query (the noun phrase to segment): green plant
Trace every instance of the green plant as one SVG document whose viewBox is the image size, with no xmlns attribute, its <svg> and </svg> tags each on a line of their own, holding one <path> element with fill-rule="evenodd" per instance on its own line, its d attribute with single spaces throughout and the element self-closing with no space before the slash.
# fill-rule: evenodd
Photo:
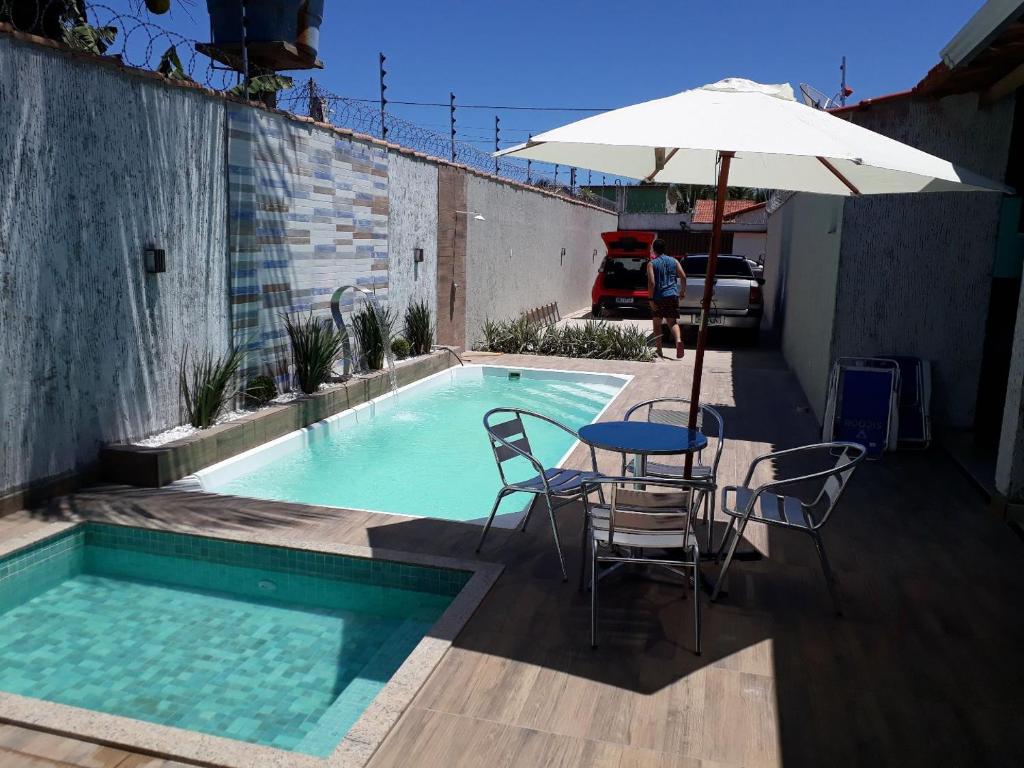
<svg viewBox="0 0 1024 768">
<path fill-rule="evenodd" d="M 179 402 L 183 417 L 188 423 L 197 428 L 206 428 L 212 425 L 226 402 L 237 393 L 229 388 L 243 359 L 243 353 L 236 348 L 217 358 L 208 352 L 189 361 L 189 352 L 187 346 L 183 353 L 179 371 Z"/>
<path fill-rule="evenodd" d="M 293 78 L 276 74 L 265 74 L 249 78 L 248 89 L 244 82 L 239 84 L 228 90 L 228 94 L 239 97 L 249 97 L 255 99 L 276 95 L 279 91 L 293 87 Z"/>
<path fill-rule="evenodd" d="M 401 360 L 410 356 L 411 346 L 408 340 L 402 337 L 396 337 L 391 343 L 391 350 L 395 358 Z"/>
<path fill-rule="evenodd" d="M 301 390 L 307 394 L 312 394 L 330 378 L 333 366 L 341 351 L 343 344 L 343 336 L 334 328 L 329 320 L 314 317 L 312 311 L 308 314 L 294 319 L 287 315 L 282 315 L 291 344 L 293 362 Z"/>
<path fill-rule="evenodd" d="M 247 405 L 257 407 L 264 406 L 276 397 L 278 393 L 275 381 L 271 376 L 263 374 L 257 376 L 249 381 L 243 392 L 244 398 Z"/>
<path fill-rule="evenodd" d="M 435 330 L 429 307 L 426 301 L 421 300 L 410 304 L 404 313 L 404 332 L 410 346 L 410 354 L 415 355 L 427 354 L 433 347 Z"/>
<path fill-rule="evenodd" d="M 352 316 L 352 320 L 356 335 L 367 366 L 370 370 L 379 370 L 383 367 L 385 355 L 390 345 L 394 323 L 394 316 L 391 309 L 371 306 L 366 306 Z"/>
<path fill-rule="evenodd" d="M 188 81 L 192 80 L 185 71 L 175 46 L 171 45 L 162 55 L 157 68 L 157 71 L 171 80 Z"/>
<path fill-rule="evenodd" d="M 528 353 L 579 358 L 614 359 L 640 361 L 650 361 L 654 355 L 649 335 L 633 326 L 621 326 L 599 321 L 542 327 L 523 318 L 503 321 L 486 321 L 482 329 L 482 339 L 476 348 L 488 351 L 516 354 Z"/>
</svg>

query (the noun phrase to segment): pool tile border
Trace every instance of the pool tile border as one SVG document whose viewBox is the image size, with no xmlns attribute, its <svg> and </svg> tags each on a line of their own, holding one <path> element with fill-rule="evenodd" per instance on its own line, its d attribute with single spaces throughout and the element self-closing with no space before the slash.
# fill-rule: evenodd
<svg viewBox="0 0 1024 768">
<path fill-rule="evenodd" d="M 504 569 L 500 564 L 330 542 L 319 542 L 267 533 L 221 532 L 211 533 L 188 533 L 189 536 L 235 543 L 280 547 L 302 553 L 326 554 L 396 563 L 403 565 L 468 572 L 472 574 L 446 610 L 371 703 L 327 759 L 307 755 L 12 694 L 0 691 L 0 721 L 26 726 L 38 730 L 169 758 L 228 768 L 249 768 L 256 765 L 272 768 L 363 768 L 386 737 Z M 56 523 L 39 532 L 0 543 L 0 558 L 43 551 L 55 539 L 90 524 L 88 520 L 69 523 Z M 157 525 L 120 526 L 110 523 L 101 524 L 112 528 L 143 529 L 171 533 Z"/>
</svg>

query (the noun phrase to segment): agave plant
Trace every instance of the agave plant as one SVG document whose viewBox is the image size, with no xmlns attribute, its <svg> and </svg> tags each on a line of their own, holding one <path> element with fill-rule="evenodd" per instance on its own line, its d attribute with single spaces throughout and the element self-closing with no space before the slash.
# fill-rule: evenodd
<svg viewBox="0 0 1024 768">
<path fill-rule="evenodd" d="M 581 358 L 614 359 L 640 361 L 650 361 L 654 357 L 649 335 L 635 327 L 613 325 L 603 321 L 596 321 L 560 326 L 543 327 L 524 318 L 514 320 L 496 321 L 487 320 L 482 328 L 482 338 L 477 348 L 487 351 L 516 354 L 524 353 Z"/>
<path fill-rule="evenodd" d="M 411 303 L 404 313 L 404 336 L 409 341 L 411 355 L 420 355 L 428 353 L 433 346 L 435 329 L 427 302 L 423 300 Z"/>
<path fill-rule="evenodd" d="M 302 391 L 308 395 L 317 391 L 320 385 L 329 380 L 335 360 L 339 357 L 343 344 L 343 337 L 334 327 L 329 320 L 314 317 L 312 311 L 308 314 L 294 319 L 287 315 L 282 315 L 291 344 L 295 373 Z"/>
<path fill-rule="evenodd" d="M 367 366 L 370 370 L 379 370 L 383 368 L 385 356 L 390 347 L 394 323 L 394 314 L 390 308 L 367 306 L 354 314 L 352 318 L 353 326 Z"/>
<path fill-rule="evenodd" d="M 184 420 L 196 428 L 206 428 L 212 425 L 226 403 L 237 394 L 231 386 L 243 358 L 243 353 L 235 348 L 219 358 L 208 352 L 189 361 L 189 351 L 187 346 L 183 353 L 179 371 L 179 402 Z"/>
</svg>

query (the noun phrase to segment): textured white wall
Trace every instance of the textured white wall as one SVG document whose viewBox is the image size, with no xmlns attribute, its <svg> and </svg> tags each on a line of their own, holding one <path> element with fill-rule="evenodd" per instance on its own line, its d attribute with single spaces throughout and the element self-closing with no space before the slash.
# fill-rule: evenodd
<svg viewBox="0 0 1024 768">
<path fill-rule="evenodd" d="M 767 237 L 766 233 L 742 233 L 738 232 L 733 234 L 733 245 L 730 251 L 734 254 L 741 255 L 749 259 L 756 260 L 766 253 L 767 243 Z"/>
<path fill-rule="evenodd" d="M 1013 348 L 1008 379 L 1004 413 L 995 479 L 997 489 L 1008 498 L 1019 501 L 1024 499 L 1024 291 L 1021 291 L 1014 336 Z"/>
<path fill-rule="evenodd" d="M 0 340 L 0 492 L 91 464 L 101 443 L 139 437 L 178 422 L 177 369 L 184 347 L 209 344 L 216 354 L 227 348 L 228 332 L 225 263 L 224 119 L 222 103 L 203 95 L 122 74 L 110 66 L 88 66 L 63 54 L 3 37 L 0 41 Z M 167 250 L 168 272 L 158 275 L 144 273 L 142 248 L 151 243 Z"/>
<path fill-rule="evenodd" d="M 933 418 L 936 423 L 968 428 L 973 422 L 989 301 L 1001 195 L 983 193 L 946 193 L 938 194 L 870 196 L 847 200 L 845 207 L 833 350 L 834 356 L 895 354 L 916 356 L 933 361 Z M 1013 112 L 1012 97 L 986 109 L 979 109 L 972 94 L 930 102 L 902 101 L 879 105 L 854 116 L 858 123 L 995 179 L 1004 178 Z"/>
<path fill-rule="evenodd" d="M 396 314 L 400 328 L 405 309 L 413 301 L 426 300 L 435 318 L 437 307 L 437 209 L 438 172 L 436 165 L 389 152 L 388 163 L 388 183 L 389 205 L 388 227 L 389 259 L 389 302 Z M 423 248 L 424 262 L 417 264 L 413 261 L 413 248 Z"/>
<path fill-rule="evenodd" d="M 518 316 L 524 310 L 557 301 L 562 315 L 590 306 L 590 292 L 604 249 L 600 233 L 618 229 L 616 215 L 480 177 L 469 176 L 467 182 L 467 209 L 483 214 L 487 221 L 478 221 L 468 216 L 466 314 L 467 341 L 472 345 L 478 338 L 485 319 L 504 319 Z"/>
<path fill-rule="evenodd" d="M 785 316 L 782 325 L 782 350 L 787 362 L 797 377 L 819 422 L 823 419 L 829 373 L 832 360 L 832 342 L 840 248 L 843 225 L 842 209 L 843 198 L 818 195 L 801 194 L 792 196 L 771 218 L 781 225 L 782 247 L 785 251 Z"/>
</svg>

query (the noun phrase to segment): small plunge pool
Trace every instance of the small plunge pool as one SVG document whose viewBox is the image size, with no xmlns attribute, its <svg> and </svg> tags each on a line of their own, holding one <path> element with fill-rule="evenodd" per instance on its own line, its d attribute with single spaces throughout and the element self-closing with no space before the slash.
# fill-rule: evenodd
<svg viewBox="0 0 1024 768">
<path fill-rule="evenodd" d="M 89 523 L 0 558 L 0 691 L 319 757 L 328 756 L 469 580 L 471 572 L 94 523 Z"/>
</svg>

